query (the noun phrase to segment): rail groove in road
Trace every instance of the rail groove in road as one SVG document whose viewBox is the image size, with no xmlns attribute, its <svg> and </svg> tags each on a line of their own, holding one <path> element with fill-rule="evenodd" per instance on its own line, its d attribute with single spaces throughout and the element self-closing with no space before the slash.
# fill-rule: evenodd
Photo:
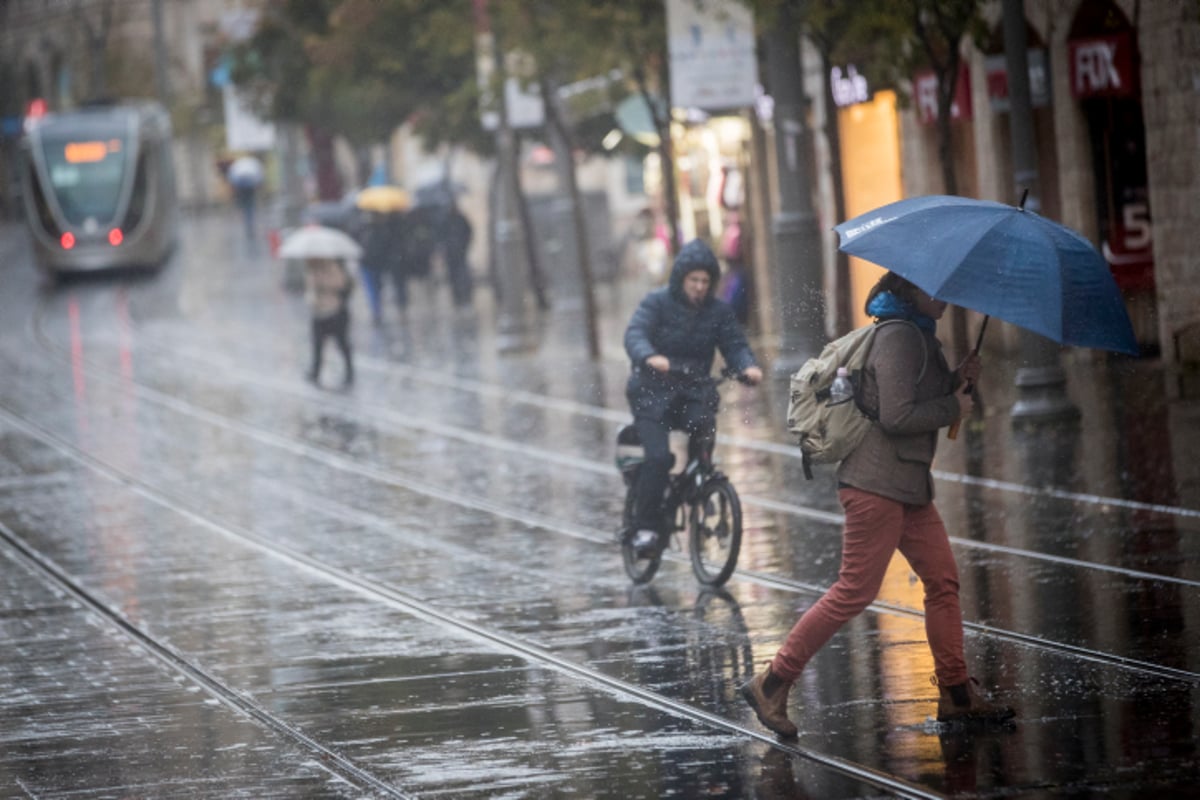
<svg viewBox="0 0 1200 800">
<path fill-rule="evenodd" d="M 366 368 L 385 373 L 400 373 L 411 379 L 473 393 L 488 395 L 511 402 L 528 404 L 542 408 L 602 419 L 621 424 L 629 423 L 630 413 L 607 408 L 506 387 L 431 369 L 389 360 L 383 361 L 365 356 L 358 359 Z M 1200 510 L 1170 505 L 1150 503 L 1047 487 L 1040 487 L 934 469 L 932 473 L 938 480 L 1034 497 L 1046 497 L 1091 505 L 1109 506 L 1134 511 L 1163 514 L 1200 520 Z M 799 448 L 794 445 L 717 433 L 719 442 L 755 451 L 778 455 L 798 461 L 801 457 Z"/>
<path fill-rule="evenodd" d="M 384 601 L 412 616 L 581 679 L 620 698 L 631 698 L 666 713 L 749 738 L 904 797 L 938 799 L 945 795 L 855 762 L 787 743 L 694 706 L 683 703 L 561 657 L 537 645 L 452 615 L 406 592 L 333 566 L 308 554 L 267 539 L 242 526 L 221 521 L 173 493 L 156 487 L 134 474 L 100 459 L 1 404 L 0 420 L 139 495 L 211 531 L 375 601 Z M 72 578 L 0 522 L 0 537 L 41 573 L 136 640 L 142 646 L 225 702 L 334 763 L 342 776 L 395 797 L 408 797 L 277 717 L 139 628 Z"/>
<path fill-rule="evenodd" d="M 141 397 L 177 412 L 287 451 L 369 479 L 413 491 L 448 502 L 548 530 L 603 544 L 613 544 L 612 533 L 483 500 L 477 497 L 402 475 L 393 469 L 384 469 L 364 464 L 343 454 L 309 444 L 295 437 L 288 437 L 198 406 L 191 402 L 135 382 L 132 387 Z M 967 630 L 1015 643 L 1158 677 L 1200 684 L 1200 673 L 1119 655 L 974 622 L 963 622 Z M 734 577 L 774 588 L 820 595 L 829 587 L 739 569 Z M 876 614 L 899 614 L 922 619 L 925 614 L 915 609 L 876 601 L 867 607 Z M 87 363 L 84 369 L 107 381 L 129 383 L 129 378 Z M 63 352 L 52 340 L 39 336 L 42 346 Z M 1146 572 L 1143 579 L 1166 582 L 1167 577 Z M 238 379 L 262 381 L 261 377 L 245 374 Z M 1098 568 L 1089 562 L 1080 562 L 1080 566 Z M 285 391 L 296 392 L 296 388 L 288 384 Z M 1112 571 L 1132 572 L 1109 566 Z M 459 429 L 464 434 L 483 435 Z"/>
<path fill-rule="evenodd" d="M 242 693 L 232 688 L 163 641 L 147 633 L 76 580 L 51 559 L 31 546 L 4 523 L 0 521 L 0 540 L 6 545 L 10 556 L 22 563 L 48 585 L 62 589 L 79 604 L 95 613 L 132 640 L 144 651 L 199 686 L 220 703 L 255 720 L 316 756 L 318 764 L 354 786 L 375 791 L 385 796 L 409 800 L 412 796 L 394 787 L 335 751 L 318 742 Z"/>
<path fill-rule="evenodd" d="M 189 351 L 186 357 L 218 368 L 222 373 L 236 375 L 240 383 L 250 383 L 309 402 L 316 401 L 340 413 L 370 410 L 370 420 L 376 424 L 381 421 L 396 427 L 420 431 L 587 472 L 611 479 L 616 488 L 620 483 L 611 462 L 578 457 L 446 423 L 417 417 L 409 413 L 399 415 L 389 408 L 356 401 L 353 405 L 349 402 L 289 381 L 268 378 L 238 365 L 237 361 Z M 1105 572 L 1127 578 L 1200 588 L 1200 581 L 1015 547 L 950 535 L 951 543 L 966 549 L 1006 555 L 1086 570 Z M 743 505 L 840 526 L 844 520 L 843 514 L 753 495 L 741 494 Z M 1063 493 L 1057 499 L 1115 504 L 1117 499 Z M 564 410 L 576 405 L 601 411 L 605 409 L 551 399 L 547 406 Z M 1189 510 L 1172 507 L 1154 506 L 1159 512 L 1188 516 Z M 515 394 L 528 396 L 532 394 L 518 389 Z M 1146 511 L 1152 507 L 1148 504 L 1138 504 Z M 1093 497 L 1094 501 L 1084 501 L 1083 497 Z M 789 453 L 794 456 L 796 448 L 790 448 Z"/>
</svg>

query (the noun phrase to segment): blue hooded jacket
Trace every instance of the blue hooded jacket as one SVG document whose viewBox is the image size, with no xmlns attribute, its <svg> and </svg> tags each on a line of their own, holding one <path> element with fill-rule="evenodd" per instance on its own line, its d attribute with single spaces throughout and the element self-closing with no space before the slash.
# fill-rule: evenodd
<svg viewBox="0 0 1200 800">
<path fill-rule="evenodd" d="M 634 313 L 625 333 L 624 344 L 632 365 L 627 391 L 633 413 L 639 416 L 661 416 L 677 391 L 707 391 L 709 384 L 671 374 L 664 375 L 645 365 L 645 360 L 656 353 L 670 359 L 672 374 L 682 369 L 688 376 L 705 377 L 711 373 L 715 352 L 719 350 L 727 366 L 739 372 L 755 365 L 756 361 L 732 307 L 714 296 L 720 272 L 717 260 L 711 249 L 699 239 L 694 239 L 682 248 L 674 263 L 668 285 L 647 294 Z M 684 277 L 695 270 L 704 270 L 710 275 L 711 281 L 708 294 L 698 306 L 691 306 L 682 290 Z"/>
</svg>

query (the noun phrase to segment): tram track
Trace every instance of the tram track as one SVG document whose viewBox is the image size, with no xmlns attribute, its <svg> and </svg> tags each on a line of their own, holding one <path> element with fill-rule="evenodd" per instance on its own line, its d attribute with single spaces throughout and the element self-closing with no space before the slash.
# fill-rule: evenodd
<svg viewBox="0 0 1200 800">
<path fill-rule="evenodd" d="M 322 767 L 359 789 L 372 792 L 375 796 L 409 800 L 415 797 L 391 785 L 385 780 L 358 765 L 338 752 L 307 735 L 301 730 L 268 710 L 252 698 L 232 687 L 161 639 L 151 635 L 78 581 L 47 556 L 33 547 L 8 526 L 0 521 L 0 541 L 13 559 L 23 564 L 46 584 L 64 592 L 79 605 L 101 618 L 110 626 L 134 642 L 141 650 L 202 689 L 218 702 L 236 712 L 251 718 L 314 756 Z"/>
<path fill-rule="evenodd" d="M 792 746 L 694 706 L 679 702 L 563 658 L 535 644 L 464 619 L 395 588 L 346 571 L 306 554 L 262 537 L 254 531 L 224 521 L 197 507 L 187 498 L 154 485 L 139 476 L 99 459 L 11 408 L 0 406 L 0 419 L 152 500 L 228 537 L 253 545 L 261 552 L 377 601 L 385 602 L 420 619 L 576 677 L 591 685 L 671 714 L 761 742 L 904 797 L 942 797 L 937 793 L 872 768 L 819 752 Z M 207 409 L 141 383 L 128 386 L 138 397 L 189 417 L 224 428 L 337 468 L 453 503 L 603 544 L 611 541 L 611 533 L 489 502 L 347 458 L 337 453 Z M 1198 674 L 1059 644 L 1027 636 L 1024 644 L 1125 669 L 1193 683 L 1200 679 Z M 741 570 L 739 577 L 781 590 L 820 593 L 826 588 Z M 611 475 L 611 467 L 592 460 L 566 457 L 558 462 L 546 462 Z M 444 424 L 440 431 L 423 428 L 430 434 L 457 438 L 477 432 Z M 876 603 L 871 610 L 914 617 L 924 616 L 912 609 Z M 967 624 L 969 629 L 1020 642 L 1021 634 Z M 117 373 L 86 363 L 88 373 L 109 381 L 118 381 Z M 507 442 L 518 455 L 531 456 L 539 449 L 523 443 Z M 0 535 L 7 539 L 11 531 L 0 527 Z M 62 349 L 50 342 L 57 355 L 62 356 Z M 486 444 L 483 440 L 471 438 L 472 444 Z M 48 579 L 61 580 L 47 570 Z M 1148 574 L 1154 580 L 1163 580 L 1163 576 Z M 129 385 L 129 375 L 118 378 Z M 494 436 L 495 444 L 507 441 Z"/>
<path fill-rule="evenodd" d="M 502 504 L 386 468 L 376 467 L 327 448 L 316 446 L 210 410 L 143 384 L 132 386 L 141 398 L 179 413 L 344 472 L 508 520 L 604 546 L 612 545 L 613 532 Z M 1023 646 L 1166 679 L 1200 684 L 1200 672 L 1173 667 L 973 621 L 963 621 L 967 631 Z M 596 461 L 550 453 L 539 448 L 443 423 L 416 421 L 381 408 L 372 409 L 372 424 L 385 423 L 534 457 L 541 455 L 549 463 L 568 465 L 613 477 L 611 468 Z M 1101 569 L 1128 578 L 1179 584 L 1193 589 L 1200 585 L 1194 581 L 992 545 L 993 552 L 1011 552 L 1028 557 L 1040 556 L 1052 561 L 1079 568 Z M 224 361 L 219 368 L 236 375 L 239 382 L 255 382 L 275 391 L 288 393 L 310 402 L 315 398 L 341 412 L 348 406 L 304 387 L 264 378 Z M 738 568 L 735 579 L 778 590 L 815 596 L 823 594 L 829 586 Z M 832 523 L 840 523 L 840 515 L 749 496 L 745 503 L 760 503 L 769 510 L 783 511 Z M 924 619 L 922 610 L 877 599 L 867 609 L 873 613 Z M 35 331 L 40 345 L 64 357 L 68 354 L 39 328 Z M 86 369 L 103 379 L 128 383 L 129 379 L 88 363 Z M 668 551 L 668 559 L 686 564 L 686 556 Z"/>
<path fill-rule="evenodd" d="M 940 798 L 944 795 L 873 768 L 812 749 L 788 743 L 695 706 L 672 699 L 558 655 L 541 646 L 460 617 L 404 591 L 338 567 L 312 555 L 264 537 L 246 527 L 214 518 L 211 511 L 195 507 L 187 498 L 152 485 L 138 475 L 96 457 L 0 403 L 0 420 L 108 479 L 206 529 L 375 602 L 383 602 L 415 618 L 581 680 L 620 699 L 631 699 L 670 715 L 759 742 L 905 798 Z M 354 784 L 393 797 L 410 797 L 275 715 L 133 623 L 0 522 L 0 538 L 52 585 L 60 588 L 133 639 L 148 652 L 205 689 L 223 703 L 238 710 L 321 757 L 322 761 Z"/>
<path fill-rule="evenodd" d="M 187 357 L 229 374 L 237 375 L 239 383 L 257 385 L 274 392 L 284 393 L 304 402 L 318 401 L 338 413 L 369 411 L 373 422 L 434 435 L 552 465 L 581 470 L 611 480 L 615 491 L 620 491 L 619 480 L 610 462 L 577 456 L 443 422 L 397 413 L 386 407 L 358 402 L 353 405 L 323 392 L 313 392 L 292 382 L 267 378 L 228 359 L 216 359 L 206 354 L 188 353 Z M 1156 572 L 1152 572 L 950 535 L 951 543 L 964 549 L 1028 559 L 1033 561 L 1105 573 L 1133 580 L 1143 580 L 1200 589 L 1200 581 Z M 741 494 L 743 506 L 815 521 L 837 527 L 843 523 L 845 515 L 791 502 L 750 494 Z M 608 410 L 576 403 L 551 399 L 544 407 L 576 413 L 603 412 Z M 726 444 L 774 452 L 775 444 L 732 438 Z M 1188 517 L 1189 509 L 1141 504 L 1142 509 Z M 1090 502 L 1081 495 L 1046 491 L 1042 495 L 1075 502 Z M 589 415 L 625 424 L 627 417 L 611 413 Z M 1087 496 L 1104 505 L 1118 505 L 1119 499 Z M 526 403 L 538 395 L 518 390 L 514 393 Z M 795 458 L 795 448 L 788 448 L 788 455 Z M 422 374 L 410 374 L 413 379 L 423 379 Z"/>
</svg>

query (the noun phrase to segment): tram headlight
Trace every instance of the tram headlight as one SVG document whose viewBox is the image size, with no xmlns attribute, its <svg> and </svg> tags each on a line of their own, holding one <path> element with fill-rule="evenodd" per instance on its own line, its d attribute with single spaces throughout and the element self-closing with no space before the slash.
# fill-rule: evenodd
<svg viewBox="0 0 1200 800">
<path fill-rule="evenodd" d="M 76 240 L 74 234 L 68 231 L 63 233 L 60 238 L 60 244 L 64 250 L 70 250 L 75 246 Z"/>
</svg>

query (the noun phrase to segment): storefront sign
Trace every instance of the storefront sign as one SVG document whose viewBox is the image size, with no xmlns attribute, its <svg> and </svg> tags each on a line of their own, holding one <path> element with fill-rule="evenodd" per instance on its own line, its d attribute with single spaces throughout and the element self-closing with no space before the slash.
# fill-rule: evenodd
<svg viewBox="0 0 1200 800">
<path fill-rule="evenodd" d="M 749 9 L 738 0 L 667 0 L 668 41 L 670 62 L 671 95 L 674 105 L 716 111 L 753 106 L 758 79 L 753 16 Z"/>
<path fill-rule="evenodd" d="M 988 92 L 992 111 L 996 113 L 1005 113 L 1009 111 L 1010 106 L 1006 56 L 1002 54 L 989 56 L 985 60 Z M 1046 67 L 1046 51 L 1042 49 L 1029 49 L 1027 56 L 1031 105 L 1035 108 L 1048 107 L 1050 99 L 1048 75 Z"/>
<path fill-rule="evenodd" d="M 1070 78 L 1072 93 L 1076 98 L 1103 97 L 1131 97 L 1137 94 L 1137 78 L 1135 67 L 1134 38 L 1128 30 L 1116 34 L 1073 40 L 1069 42 Z"/>
<path fill-rule="evenodd" d="M 917 116 L 921 124 L 931 124 L 938 119 L 938 77 L 932 70 L 924 70 L 913 76 L 913 83 Z M 959 73 L 950 110 L 951 120 L 969 120 L 972 116 L 972 110 L 969 71 L 965 63 L 960 63 Z"/>
<path fill-rule="evenodd" d="M 844 69 L 835 66 L 831 69 L 830 80 L 831 91 L 835 104 L 839 107 L 845 107 L 871 100 L 871 95 L 866 78 L 859 74 L 854 65 L 849 65 Z"/>
</svg>

